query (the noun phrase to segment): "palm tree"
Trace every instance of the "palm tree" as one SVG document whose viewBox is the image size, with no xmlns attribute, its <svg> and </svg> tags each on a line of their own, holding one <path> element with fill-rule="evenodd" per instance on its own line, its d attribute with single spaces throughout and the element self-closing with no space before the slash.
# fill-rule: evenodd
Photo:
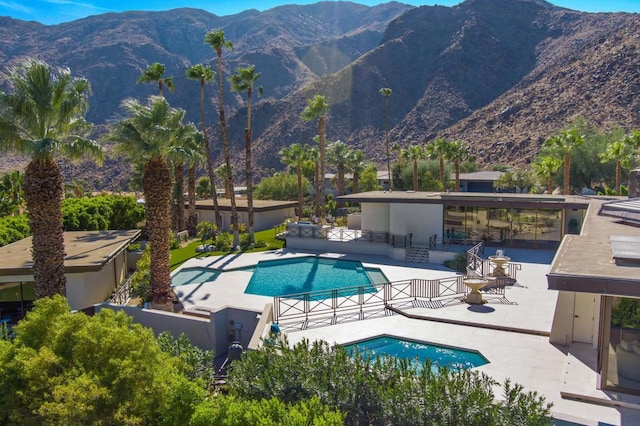
<svg viewBox="0 0 640 426">
<path fill-rule="evenodd" d="M 205 36 L 205 42 L 209 44 L 216 53 L 217 57 L 217 68 L 219 87 L 219 115 L 225 162 L 227 167 L 228 179 L 232 189 L 234 188 L 233 179 L 233 171 L 231 161 L 224 107 L 224 87 L 222 75 L 222 53 L 224 49 L 232 49 L 233 45 L 231 41 L 225 39 L 224 31 L 219 28 L 209 32 Z M 231 211 L 231 224 L 233 231 L 234 241 L 233 246 L 236 247 L 239 245 L 239 240 L 238 217 L 235 196 L 235 191 L 232 190 L 230 195 Z"/>
<path fill-rule="evenodd" d="M 73 159 L 88 155 L 101 160 L 103 151 L 99 144 L 87 138 L 92 125 L 83 119 L 89 105 L 90 85 L 86 79 L 73 77 L 68 69 L 55 68 L 39 60 L 29 59 L 18 66 L 8 70 L 7 78 L 14 91 L 9 93 L 0 92 L 0 150 L 25 154 L 31 158 L 25 172 L 24 192 L 30 224 L 33 235 L 33 264 L 34 287 L 37 298 L 59 294 L 66 295 L 66 280 L 64 272 L 64 260 L 65 256 L 61 206 L 64 192 L 62 175 L 55 160 L 57 154 Z"/>
<path fill-rule="evenodd" d="M 533 170 L 536 175 L 546 180 L 547 186 L 547 193 L 552 195 L 553 191 L 553 178 L 556 174 L 562 164 L 561 160 L 555 157 L 551 156 L 544 156 L 536 159 L 532 164 Z"/>
<path fill-rule="evenodd" d="M 260 73 L 256 73 L 254 65 L 242 68 L 240 67 L 236 69 L 237 74 L 231 76 L 230 79 L 233 91 L 247 93 L 247 124 L 245 130 L 245 159 L 247 206 L 248 212 L 248 223 L 249 241 L 254 243 L 254 224 L 253 195 L 252 182 L 253 178 L 252 167 L 252 148 L 251 111 L 252 104 L 253 84 L 260 78 Z M 262 95 L 262 88 L 260 85 L 259 90 L 259 95 Z"/>
<path fill-rule="evenodd" d="M 223 164 L 215 169 L 216 176 L 220 179 L 222 179 L 224 183 L 224 198 L 230 199 L 233 189 L 230 182 L 228 178 L 228 169 L 226 164 Z"/>
<path fill-rule="evenodd" d="M 185 211 L 184 188 L 184 172 L 185 164 L 194 165 L 198 160 L 201 146 L 196 143 L 196 135 L 199 133 L 194 125 L 190 123 L 188 124 L 179 126 L 174 143 L 180 147 L 185 147 L 188 149 L 179 149 L 174 152 L 170 158 L 173 165 L 173 171 L 175 186 L 175 200 L 173 216 L 173 227 L 174 232 L 181 232 L 185 227 Z"/>
<path fill-rule="evenodd" d="M 392 89 L 384 87 L 379 90 L 379 92 L 385 99 L 385 116 L 384 120 L 385 132 L 385 141 L 386 157 L 388 174 L 389 188 L 391 190 L 393 190 L 392 179 L 390 165 L 390 151 L 388 135 L 389 119 L 389 99 L 392 94 Z"/>
<path fill-rule="evenodd" d="M 432 144 L 428 144 L 425 148 L 425 154 L 427 158 L 435 160 L 436 158 L 439 162 L 439 176 L 441 180 L 443 190 L 446 187 L 446 178 L 445 174 L 444 161 L 447 156 L 447 153 L 450 147 L 451 143 L 444 138 L 437 138 Z"/>
<path fill-rule="evenodd" d="M 632 146 L 623 139 L 623 140 L 614 141 L 607 144 L 605 151 L 599 155 L 602 163 L 614 161 L 616 166 L 615 179 L 616 194 L 621 196 L 621 183 L 622 167 L 627 168 L 630 166 L 633 155 Z"/>
<path fill-rule="evenodd" d="M 345 194 L 345 169 L 352 151 L 347 144 L 339 140 L 330 144 L 329 145 L 327 151 L 327 161 L 328 163 L 336 166 L 337 170 L 337 176 L 338 196 L 341 196 Z"/>
<path fill-rule="evenodd" d="M 196 169 L 203 161 L 203 157 L 202 153 L 204 145 L 204 138 L 202 132 L 196 131 L 193 135 L 191 142 L 194 146 L 195 151 L 195 155 L 189 158 L 188 165 L 188 182 L 187 186 L 188 200 L 187 228 L 190 236 L 194 238 L 197 234 L 196 194 Z"/>
<path fill-rule="evenodd" d="M 140 83 L 154 83 L 158 85 L 159 92 L 160 96 L 164 96 L 163 87 L 165 84 L 171 91 L 175 90 L 175 86 L 171 77 L 163 77 L 165 70 L 165 65 L 158 63 L 153 63 L 146 68 L 141 74 L 137 82 Z"/>
<path fill-rule="evenodd" d="M 305 162 L 308 161 L 310 148 L 308 145 L 302 146 L 299 144 L 295 143 L 287 147 L 282 149 L 279 154 L 283 163 L 290 167 L 295 169 L 297 178 L 298 200 L 298 218 L 302 217 L 303 207 L 303 197 L 302 174 L 302 169 Z"/>
<path fill-rule="evenodd" d="M 319 215 L 321 206 L 318 203 L 321 198 L 318 194 L 318 187 L 320 181 L 322 180 L 322 185 L 324 185 L 324 180 L 320 175 L 320 155 L 319 150 L 317 146 L 311 146 L 308 153 L 307 166 L 310 162 L 311 165 L 309 169 L 313 168 L 314 173 L 314 177 L 315 195 L 315 206 L 314 211 L 316 215 Z"/>
<path fill-rule="evenodd" d="M 213 200 L 216 225 L 218 229 L 222 229 L 222 224 L 215 183 L 215 172 L 213 166 L 213 160 L 211 154 L 211 150 L 206 126 L 205 117 L 204 101 L 205 97 L 205 83 L 210 82 L 214 79 L 215 73 L 212 68 L 206 65 L 198 64 L 186 69 L 186 75 L 189 79 L 198 80 L 200 83 L 200 103 L 201 125 L 201 129 L 203 137 L 207 168 L 207 173 L 210 180 L 211 194 Z"/>
<path fill-rule="evenodd" d="M 413 164 L 413 191 L 419 191 L 418 178 L 418 161 L 425 158 L 425 154 L 423 146 L 418 145 L 410 145 L 410 146 L 402 150 L 400 154 L 402 158 L 412 162 Z"/>
<path fill-rule="evenodd" d="M 457 192 L 460 190 L 460 165 L 462 162 L 473 161 L 474 157 L 472 156 L 468 147 L 460 141 L 455 141 L 448 144 L 445 158 L 450 161 L 454 162 L 455 178 L 455 186 L 454 191 Z"/>
<path fill-rule="evenodd" d="M 356 193 L 360 192 L 359 187 L 359 181 L 361 173 L 366 169 L 365 153 L 360 149 L 352 150 L 347 162 L 347 166 L 353 177 L 352 180 L 352 192 Z"/>
<path fill-rule="evenodd" d="M 545 142 L 546 146 L 558 149 L 563 155 L 563 194 L 567 196 L 570 192 L 570 157 L 571 151 L 583 143 L 584 138 L 575 127 L 570 129 L 562 131 Z"/>
<path fill-rule="evenodd" d="M 330 107 L 326 102 L 324 96 L 316 95 L 312 99 L 308 100 L 308 104 L 304 109 L 301 116 L 305 121 L 312 121 L 318 118 L 318 136 L 320 168 L 320 178 L 316 182 L 316 202 L 319 215 L 322 221 L 325 216 L 325 209 L 324 202 L 325 188 L 324 181 L 326 170 L 326 154 L 325 150 L 326 138 L 325 117 Z"/>
<path fill-rule="evenodd" d="M 117 142 L 116 152 L 125 155 L 133 161 L 143 163 L 143 187 L 145 202 L 146 227 L 150 245 L 152 306 L 163 309 L 171 309 L 171 289 L 169 243 L 169 237 L 171 225 L 171 202 L 172 188 L 170 160 L 178 151 L 190 149 L 175 144 L 183 125 L 184 110 L 172 108 L 163 97 L 152 96 L 145 105 L 134 99 L 123 100 L 122 106 L 129 116 L 115 123 L 107 137 L 110 140 Z"/>
</svg>

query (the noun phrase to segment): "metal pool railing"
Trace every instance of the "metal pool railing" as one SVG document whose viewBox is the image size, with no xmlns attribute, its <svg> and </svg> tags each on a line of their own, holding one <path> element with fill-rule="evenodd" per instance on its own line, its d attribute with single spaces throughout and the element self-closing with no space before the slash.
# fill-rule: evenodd
<svg viewBox="0 0 640 426">
<path fill-rule="evenodd" d="M 310 317 L 320 316 L 357 315 L 359 319 L 364 319 L 366 310 L 374 308 L 383 309 L 390 303 L 421 299 L 430 301 L 436 298 L 466 294 L 467 289 L 463 282 L 464 276 L 456 276 L 447 278 L 430 280 L 420 279 L 413 279 L 386 283 L 365 285 L 328 290 L 301 293 L 274 297 L 274 321 L 308 321 Z"/>
</svg>

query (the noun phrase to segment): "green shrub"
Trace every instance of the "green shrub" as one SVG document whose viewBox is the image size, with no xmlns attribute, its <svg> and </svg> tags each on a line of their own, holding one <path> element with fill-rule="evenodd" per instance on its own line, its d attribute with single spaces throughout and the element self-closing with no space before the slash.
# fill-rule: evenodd
<svg viewBox="0 0 640 426">
<path fill-rule="evenodd" d="M 240 242 L 240 249 L 244 251 L 251 247 L 251 242 L 250 235 L 246 233 L 242 233 L 244 234 L 240 234 L 239 238 Z"/>
<path fill-rule="evenodd" d="M 136 270 L 131 280 L 132 288 L 136 295 L 140 298 L 142 303 L 150 301 L 151 297 L 151 270 L 150 272 L 151 263 L 150 250 L 148 246 L 136 264 Z"/>
<path fill-rule="evenodd" d="M 268 246 L 268 244 L 263 240 L 259 240 L 254 243 L 254 248 L 263 248 Z"/>
<path fill-rule="evenodd" d="M 218 251 L 224 252 L 228 252 L 231 251 L 231 246 L 232 242 L 231 241 L 231 237 L 229 233 L 224 232 L 215 237 L 214 243 Z"/>
<path fill-rule="evenodd" d="M 203 385 L 208 389 L 212 383 L 215 375 L 214 360 L 214 352 L 210 350 L 205 350 L 193 345 L 185 334 L 181 333 L 175 340 L 173 336 L 169 331 L 164 331 L 158 335 L 157 339 L 161 350 L 184 361 L 187 365 L 185 374 L 189 380 L 201 380 Z"/>
<path fill-rule="evenodd" d="M 445 266 L 454 270 L 462 273 L 466 273 L 467 261 L 467 256 L 466 252 L 456 254 L 453 260 L 448 260 L 443 262 Z"/>
<path fill-rule="evenodd" d="M 177 237 L 176 233 L 172 232 L 170 232 L 170 250 L 174 250 L 179 248 L 181 247 L 181 243 L 179 239 Z"/>
<path fill-rule="evenodd" d="M 26 214 L 15 216 L 0 217 L 0 246 L 2 246 L 18 241 L 31 235 L 31 232 L 28 218 Z"/>
</svg>

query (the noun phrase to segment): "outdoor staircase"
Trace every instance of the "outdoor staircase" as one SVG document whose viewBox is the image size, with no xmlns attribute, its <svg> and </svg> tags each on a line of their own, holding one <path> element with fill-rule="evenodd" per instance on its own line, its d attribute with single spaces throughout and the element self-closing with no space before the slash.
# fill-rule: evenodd
<svg viewBox="0 0 640 426">
<path fill-rule="evenodd" d="M 429 249 L 426 247 L 417 247 L 413 246 L 409 247 L 405 250 L 405 261 L 415 263 L 429 263 Z"/>
</svg>

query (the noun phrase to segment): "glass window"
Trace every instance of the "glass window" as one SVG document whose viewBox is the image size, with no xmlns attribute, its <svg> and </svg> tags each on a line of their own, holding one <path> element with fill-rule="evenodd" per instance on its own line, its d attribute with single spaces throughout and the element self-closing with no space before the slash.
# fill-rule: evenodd
<svg viewBox="0 0 640 426">
<path fill-rule="evenodd" d="M 607 362 L 604 366 L 606 382 L 607 387 L 621 388 L 640 393 L 640 299 L 633 298 L 611 297 L 610 329 L 608 347 L 608 356 L 604 358 Z"/>
</svg>

